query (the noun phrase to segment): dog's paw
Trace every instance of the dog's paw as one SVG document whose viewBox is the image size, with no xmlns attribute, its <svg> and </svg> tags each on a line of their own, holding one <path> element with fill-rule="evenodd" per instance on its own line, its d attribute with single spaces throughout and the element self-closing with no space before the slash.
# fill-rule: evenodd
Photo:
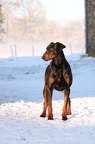
<svg viewBox="0 0 95 144">
<path fill-rule="evenodd" d="M 53 120 L 53 117 L 48 117 L 48 120 Z"/>
<path fill-rule="evenodd" d="M 40 117 L 45 118 L 47 116 L 42 114 L 41 113 Z"/>
<path fill-rule="evenodd" d="M 67 117 L 63 117 L 62 115 L 62 120 L 66 121 L 68 118 Z"/>
</svg>

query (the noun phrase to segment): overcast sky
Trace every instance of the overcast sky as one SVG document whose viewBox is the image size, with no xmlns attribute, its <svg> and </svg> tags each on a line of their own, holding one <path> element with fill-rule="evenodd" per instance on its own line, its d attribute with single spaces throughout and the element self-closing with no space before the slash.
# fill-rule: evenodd
<svg viewBox="0 0 95 144">
<path fill-rule="evenodd" d="M 85 15 L 85 13 L 84 0 L 38 0 L 45 5 L 47 10 L 46 9 L 47 18 L 55 20 L 63 21 L 74 20 L 84 19 Z"/>
</svg>

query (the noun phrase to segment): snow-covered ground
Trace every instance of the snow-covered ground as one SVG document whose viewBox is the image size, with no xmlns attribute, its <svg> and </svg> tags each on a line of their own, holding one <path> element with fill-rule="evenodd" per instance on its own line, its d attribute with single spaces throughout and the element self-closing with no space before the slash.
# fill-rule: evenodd
<svg viewBox="0 0 95 144">
<path fill-rule="evenodd" d="M 0 59 L 0 144 L 76 144 L 74 143 L 81 144 L 95 144 L 95 58 L 88 57 L 80 60 L 78 56 L 73 55 L 67 57 L 72 69 L 74 78 L 73 83 L 71 87 L 71 103 L 72 115 L 68 117 L 68 121 L 62 121 L 61 116 L 63 104 L 63 93 L 56 91 L 54 91 L 53 96 L 53 106 L 54 120 L 48 122 L 47 118 L 39 118 L 42 111 L 43 105 L 43 96 L 44 76 L 44 72 L 49 62 L 45 62 L 39 57 L 28 57 L 14 58 Z"/>
</svg>

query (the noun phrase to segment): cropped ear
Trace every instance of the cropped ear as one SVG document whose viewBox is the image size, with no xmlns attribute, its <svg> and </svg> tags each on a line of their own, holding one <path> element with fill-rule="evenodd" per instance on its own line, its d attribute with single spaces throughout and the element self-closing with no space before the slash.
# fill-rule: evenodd
<svg viewBox="0 0 95 144">
<path fill-rule="evenodd" d="M 59 42 L 57 42 L 55 43 L 58 48 L 62 50 L 63 49 L 67 47 L 63 44 Z"/>
<path fill-rule="evenodd" d="M 54 44 L 54 42 L 50 42 L 50 44 Z"/>
<path fill-rule="evenodd" d="M 48 45 L 46 49 L 51 48 L 49 47 L 54 47 L 55 43 L 54 42 L 50 42 L 50 44 Z"/>
</svg>

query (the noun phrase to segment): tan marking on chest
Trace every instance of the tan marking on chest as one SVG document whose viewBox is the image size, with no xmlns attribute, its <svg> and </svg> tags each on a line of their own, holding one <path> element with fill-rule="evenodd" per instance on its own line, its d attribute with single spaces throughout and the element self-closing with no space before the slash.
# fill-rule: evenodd
<svg viewBox="0 0 95 144">
<path fill-rule="evenodd" d="M 54 83 L 55 82 L 55 78 L 50 78 L 49 81 L 50 83 Z"/>
</svg>

